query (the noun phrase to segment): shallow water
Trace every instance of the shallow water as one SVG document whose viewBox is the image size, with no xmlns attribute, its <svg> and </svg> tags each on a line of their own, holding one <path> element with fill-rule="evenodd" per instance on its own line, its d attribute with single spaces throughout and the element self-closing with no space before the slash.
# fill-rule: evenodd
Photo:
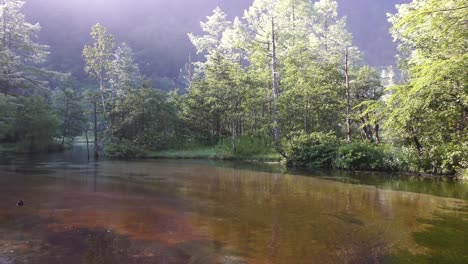
<svg viewBox="0 0 468 264">
<path fill-rule="evenodd" d="M 0 263 L 237 263 L 468 263 L 468 241 L 464 235 L 468 230 L 468 185 L 460 183 L 398 178 L 389 175 L 357 173 L 286 171 L 280 167 L 243 163 L 185 160 L 111 161 L 107 160 L 87 162 L 83 148 L 77 147 L 72 151 L 62 154 L 44 156 L 4 157 L 0 165 Z M 25 206 L 17 208 L 16 203 L 20 199 L 24 200 Z"/>
</svg>

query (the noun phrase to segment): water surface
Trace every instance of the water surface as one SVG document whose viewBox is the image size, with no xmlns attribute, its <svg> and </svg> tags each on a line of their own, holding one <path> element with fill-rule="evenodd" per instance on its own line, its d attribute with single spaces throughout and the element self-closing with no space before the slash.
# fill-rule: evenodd
<svg viewBox="0 0 468 264">
<path fill-rule="evenodd" d="M 400 178 L 381 174 L 287 171 L 280 167 L 241 163 L 185 160 L 111 161 L 107 160 L 87 162 L 86 156 L 79 147 L 67 153 L 45 156 L 4 157 L 0 166 L 0 263 L 259 263 L 468 263 L 468 241 L 464 235 L 468 230 L 468 185 L 459 183 Z M 26 202 L 24 207 L 17 207 L 16 203 L 20 198 Z"/>
</svg>

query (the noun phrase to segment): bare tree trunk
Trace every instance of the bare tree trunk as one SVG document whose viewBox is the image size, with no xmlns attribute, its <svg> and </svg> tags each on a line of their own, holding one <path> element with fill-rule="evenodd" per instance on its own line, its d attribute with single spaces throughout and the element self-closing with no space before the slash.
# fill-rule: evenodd
<svg viewBox="0 0 468 264">
<path fill-rule="evenodd" d="M 345 51 L 345 69 L 346 89 L 346 129 L 347 139 L 347 143 L 350 143 L 351 139 L 351 128 L 350 109 L 350 91 L 348 65 L 348 48 L 346 48 Z"/>
<path fill-rule="evenodd" d="M 94 114 L 94 154 L 95 158 L 98 158 L 99 156 L 98 137 L 97 120 L 97 108 L 96 101 L 93 102 Z"/>
</svg>

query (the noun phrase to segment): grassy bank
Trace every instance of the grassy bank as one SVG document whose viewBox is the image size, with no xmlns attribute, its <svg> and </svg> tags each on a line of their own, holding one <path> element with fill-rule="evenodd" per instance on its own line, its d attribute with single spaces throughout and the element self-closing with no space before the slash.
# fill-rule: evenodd
<svg viewBox="0 0 468 264">
<path fill-rule="evenodd" d="M 442 164 L 435 162 L 441 158 L 436 156 L 436 153 L 425 151 L 419 154 L 415 148 L 385 143 L 377 144 L 356 140 L 350 144 L 339 139 L 332 133 L 318 133 L 296 133 L 283 142 L 283 150 L 287 158 L 283 158 L 276 152 L 271 139 L 258 137 L 241 137 L 237 139 L 233 147 L 231 138 L 220 140 L 218 144 L 210 146 L 199 144 L 180 146 L 165 150 L 147 150 L 128 140 L 123 140 L 106 144 L 106 155 L 112 158 L 123 159 L 145 158 L 168 159 L 201 159 L 234 160 L 273 162 L 283 161 L 293 167 L 300 167 L 312 169 L 338 169 L 350 171 L 365 171 L 402 172 L 432 175 L 443 175 L 449 177 L 466 178 L 466 153 L 458 150 L 457 155 L 445 157 Z"/>
<path fill-rule="evenodd" d="M 205 145 L 198 143 L 193 143 L 179 146 L 163 150 L 149 150 L 130 141 L 126 140 L 121 140 L 107 143 L 105 152 L 108 157 L 120 159 L 147 158 L 166 159 L 205 159 L 228 160 L 249 160 L 274 162 L 282 160 L 280 156 L 273 148 L 271 140 L 266 138 L 252 137 L 239 137 L 236 141 L 234 150 L 231 139 L 220 140 L 216 145 Z"/>
<path fill-rule="evenodd" d="M 280 160 L 280 156 L 276 153 L 273 152 L 269 153 L 236 154 L 231 153 L 233 152 L 228 152 L 217 146 L 212 147 L 203 147 L 188 149 L 169 150 L 161 151 L 152 151 L 148 152 L 143 156 L 144 158 L 171 159 L 205 159 L 228 160 L 250 160 L 263 161 L 274 162 Z"/>
</svg>

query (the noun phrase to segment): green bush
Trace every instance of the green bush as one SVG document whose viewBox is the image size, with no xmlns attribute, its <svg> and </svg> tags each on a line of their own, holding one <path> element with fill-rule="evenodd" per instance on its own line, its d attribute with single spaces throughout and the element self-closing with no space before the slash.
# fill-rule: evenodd
<svg viewBox="0 0 468 264">
<path fill-rule="evenodd" d="M 289 141 L 285 149 L 288 160 L 288 164 L 296 166 L 315 168 L 329 168 L 333 166 L 334 159 L 338 148 L 338 142 L 335 135 L 331 133 L 322 133 L 320 132 L 308 134 L 301 132 L 296 132 L 296 133 L 289 135 Z"/>
<path fill-rule="evenodd" d="M 441 174 L 455 174 L 467 169 L 466 164 L 468 161 L 468 142 L 462 142 L 458 144 L 452 143 L 454 142 L 450 142 L 445 144 L 437 146 L 432 147 L 428 153 L 427 157 L 423 157 L 427 160 L 425 170 Z"/>
<path fill-rule="evenodd" d="M 53 114 L 50 103 L 45 97 L 37 95 L 32 95 L 28 97 L 22 96 L 15 97 L 6 95 L 0 95 L 0 143 L 11 144 L 15 144 L 15 151 L 22 152 L 47 152 L 50 145 L 54 143 L 54 139 L 57 135 L 58 122 Z"/>
<path fill-rule="evenodd" d="M 216 151 L 221 158 L 229 159 L 234 158 L 234 159 L 243 158 L 263 160 L 271 160 L 277 158 L 277 154 L 270 138 L 250 136 L 243 136 L 237 138 L 235 144 L 235 148 L 234 152 L 233 150 L 232 138 L 227 138 L 220 141 L 216 147 Z"/>
<path fill-rule="evenodd" d="M 120 159 L 125 159 L 140 158 L 145 156 L 145 152 L 141 147 L 130 141 L 125 139 L 109 142 L 106 144 L 105 151 L 106 156 L 111 158 Z"/>
<path fill-rule="evenodd" d="M 358 170 L 368 170 L 389 171 L 408 170 L 411 163 L 411 159 L 415 156 L 412 151 L 402 148 L 396 148 L 390 145 L 377 145 L 365 142 L 355 142 L 353 143 L 341 145 L 338 150 L 335 162 L 336 167 L 341 169 Z"/>
</svg>

